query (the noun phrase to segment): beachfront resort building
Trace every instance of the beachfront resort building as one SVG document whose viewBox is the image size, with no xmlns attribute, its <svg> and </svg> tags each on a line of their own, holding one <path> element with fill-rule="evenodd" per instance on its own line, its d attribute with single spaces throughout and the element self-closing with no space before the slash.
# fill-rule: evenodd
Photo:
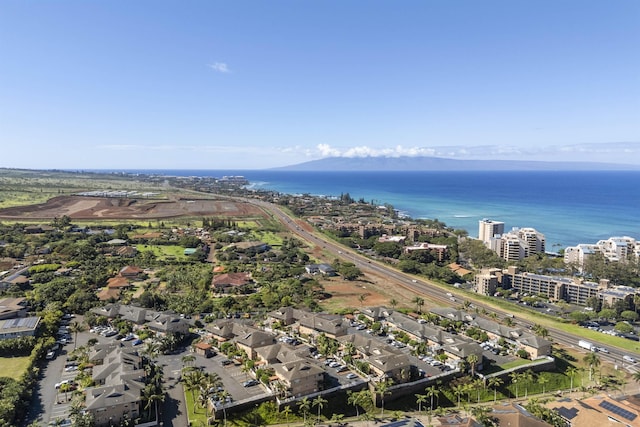
<svg viewBox="0 0 640 427">
<path fill-rule="evenodd" d="M 545 252 L 545 236 L 532 227 L 522 228 L 515 227 L 510 231 L 504 233 L 504 223 L 487 219 L 479 220 L 479 239 L 484 243 L 486 247 L 496 252 L 499 256 L 508 261 L 517 261 L 537 253 L 541 253 Z"/>
<path fill-rule="evenodd" d="M 633 238 L 628 236 L 621 237 L 611 237 L 605 240 L 601 240 L 594 244 L 579 244 L 565 249 L 564 256 L 564 260 L 565 264 L 571 264 L 576 266 L 580 272 L 582 271 L 588 258 L 597 254 L 601 254 L 608 262 L 626 262 L 640 258 L 640 242 Z"/>
<path fill-rule="evenodd" d="M 553 301 L 564 301 L 571 304 L 586 305 L 588 299 L 595 297 L 610 306 L 619 301 L 630 302 L 638 292 L 635 288 L 624 286 L 612 286 L 608 280 L 604 279 L 596 283 L 576 278 L 560 277 L 518 271 L 518 267 L 512 266 L 505 270 L 493 269 L 485 269 L 475 278 L 476 292 L 491 295 L 498 286 L 504 289 L 511 289 L 521 294 L 543 296 Z"/>
</svg>

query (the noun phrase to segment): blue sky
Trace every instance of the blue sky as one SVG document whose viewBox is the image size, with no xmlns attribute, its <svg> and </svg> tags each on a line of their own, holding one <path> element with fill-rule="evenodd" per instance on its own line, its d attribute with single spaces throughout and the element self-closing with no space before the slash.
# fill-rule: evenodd
<svg viewBox="0 0 640 427">
<path fill-rule="evenodd" d="M 581 0 L 498 1 L 458 0 L 384 1 L 366 0 L 270 1 L 147 1 L 41 1 L 3 0 L 0 4 L 0 136 L 2 148 L 0 167 L 41 168 L 93 168 L 256 169 L 290 165 L 329 156 L 429 155 L 465 159 L 591 160 L 640 164 L 640 2 L 636 0 L 597 1 Z"/>
</svg>

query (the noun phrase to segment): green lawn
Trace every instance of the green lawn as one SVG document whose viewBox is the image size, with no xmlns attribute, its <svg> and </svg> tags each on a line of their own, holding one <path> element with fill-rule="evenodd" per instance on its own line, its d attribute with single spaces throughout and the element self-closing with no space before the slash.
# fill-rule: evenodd
<svg viewBox="0 0 640 427">
<path fill-rule="evenodd" d="M 134 246 L 140 253 L 145 252 L 152 252 L 157 258 L 162 259 L 169 257 L 173 257 L 177 260 L 182 260 L 187 258 L 184 254 L 184 248 L 180 246 L 176 245 L 159 245 L 139 244 Z"/>
<path fill-rule="evenodd" d="M 272 232 L 261 232 L 253 232 L 257 239 L 271 246 L 282 246 L 282 237 Z"/>
<path fill-rule="evenodd" d="M 189 422 L 189 425 L 195 426 L 202 425 L 207 425 L 207 417 L 204 408 L 200 407 L 197 403 L 196 405 L 194 414 L 194 404 L 193 395 L 197 400 L 199 393 L 196 391 L 194 395 L 189 391 L 185 391 L 185 397 L 187 409 L 187 414 Z"/>
<path fill-rule="evenodd" d="M 532 363 L 532 361 L 527 359 L 520 359 L 520 358 L 510 362 L 500 365 L 501 370 L 505 370 L 520 366 L 525 365 Z"/>
<path fill-rule="evenodd" d="M 8 377 L 17 380 L 23 375 L 26 369 L 29 364 L 29 356 L 25 356 L 21 357 L 8 357 L 0 358 L 0 377 Z"/>
</svg>

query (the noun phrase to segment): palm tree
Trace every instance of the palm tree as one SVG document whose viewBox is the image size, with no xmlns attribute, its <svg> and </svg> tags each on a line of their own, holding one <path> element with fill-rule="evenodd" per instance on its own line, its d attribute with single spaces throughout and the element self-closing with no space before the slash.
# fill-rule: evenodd
<svg viewBox="0 0 640 427">
<path fill-rule="evenodd" d="M 475 373 L 475 369 L 476 365 L 480 359 L 478 355 L 473 353 L 471 354 L 470 354 L 466 357 L 466 361 L 469 363 L 471 371 L 471 376 L 473 377 Z"/>
<path fill-rule="evenodd" d="M 359 408 L 358 408 L 361 402 L 361 398 L 359 393 L 348 390 L 347 393 L 348 398 L 347 401 L 348 404 L 353 405 L 356 410 L 356 417 L 359 417 Z"/>
<path fill-rule="evenodd" d="M 517 372 L 511 372 L 513 373 L 509 374 L 511 381 L 515 386 L 515 398 L 518 399 L 518 380 L 521 379 L 521 374 L 520 374 Z"/>
<path fill-rule="evenodd" d="M 457 397 L 457 406 L 460 407 L 460 403 L 461 397 L 466 391 L 466 385 L 464 384 L 458 384 L 452 387 L 453 394 Z"/>
<path fill-rule="evenodd" d="M 195 390 L 199 389 L 203 383 L 204 379 L 204 374 L 198 370 L 194 370 L 196 371 L 191 371 L 185 374 L 182 378 L 183 385 L 186 390 L 191 392 L 194 405 L 193 407 L 195 415 L 196 411 L 196 405 Z"/>
<path fill-rule="evenodd" d="M 494 392 L 494 404 L 497 400 L 497 388 L 503 384 L 503 380 L 499 377 L 496 376 L 494 377 L 489 378 L 488 383 L 489 387 L 493 388 Z"/>
<path fill-rule="evenodd" d="M 149 389 L 149 392 L 147 392 L 147 388 L 145 388 L 145 396 L 146 404 L 144 409 L 149 410 L 149 416 L 150 414 L 150 409 L 152 404 L 155 404 L 155 418 L 156 422 L 159 422 L 158 407 L 158 402 L 163 402 L 165 397 L 163 393 L 159 393 L 153 392 L 156 390 Z"/>
<path fill-rule="evenodd" d="M 581 374 L 581 387 L 584 387 L 584 372 L 587 370 L 583 367 L 579 367 L 578 370 Z"/>
<path fill-rule="evenodd" d="M 153 360 L 154 359 L 158 356 L 160 347 L 158 346 L 160 345 L 155 342 L 147 342 L 143 351 L 143 352 L 148 358 Z"/>
<path fill-rule="evenodd" d="M 425 302 L 423 298 L 417 296 L 411 301 L 416 304 L 416 312 L 417 310 L 420 314 L 421 312 L 421 308 L 424 304 Z"/>
<path fill-rule="evenodd" d="M 289 406 L 285 406 L 282 411 L 283 415 L 284 414 L 287 426 L 289 425 L 289 419 L 288 421 L 289 416 L 291 413 L 291 407 Z"/>
<path fill-rule="evenodd" d="M 195 355 L 191 354 L 186 354 L 188 355 L 184 355 L 181 359 L 183 364 L 183 369 L 187 368 L 185 367 L 192 364 L 196 359 Z"/>
<path fill-rule="evenodd" d="M 426 393 L 425 395 L 419 394 L 415 394 L 416 399 L 416 403 L 418 403 L 418 410 L 419 414 L 421 413 L 422 409 L 422 403 L 426 402 L 427 397 Z"/>
<path fill-rule="evenodd" d="M 316 399 L 313 400 L 312 405 L 313 406 L 318 408 L 317 417 L 317 422 L 320 423 L 320 415 L 321 411 L 326 403 L 328 403 L 328 401 L 321 396 L 317 396 Z"/>
<path fill-rule="evenodd" d="M 430 410 L 433 411 L 433 399 L 435 396 L 438 400 L 440 392 L 439 389 L 434 386 L 432 386 L 425 389 L 426 395 L 431 398 Z"/>
<path fill-rule="evenodd" d="M 548 377 L 543 375 L 538 375 L 538 383 L 542 385 L 543 390 L 543 394 L 547 393 L 546 392 L 546 384 L 550 381 Z"/>
<path fill-rule="evenodd" d="M 525 387 L 525 399 L 527 398 L 528 394 L 528 386 L 530 382 L 534 380 L 534 373 L 529 368 L 528 370 L 522 373 L 521 375 L 521 379 L 523 380 Z"/>
<path fill-rule="evenodd" d="M 65 396 L 65 403 L 67 400 L 68 396 L 68 392 L 71 391 L 72 387 L 71 384 L 67 383 L 63 383 L 65 384 L 61 384 L 59 388 L 59 392 L 64 392 Z"/>
<path fill-rule="evenodd" d="M 346 342 L 343 348 L 343 357 L 345 361 L 346 362 L 350 364 L 353 360 L 353 356 L 356 352 L 356 350 L 355 345 L 351 342 Z"/>
<path fill-rule="evenodd" d="M 471 413 L 481 425 L 486 426 L 496 425 L 491 419 L 489 415 L 492 411 L 491 408 L 483 406 L 476 406 L 471 408 Z"/>
<path fill-rule="evenodd" d="M 311 407 L 311 403 L 307 397 L 303 397 L 298 403 L 298 406 L 299 410 L 303 412 L 303 417 L 304 425 L 306 425 L 306 417 Z"/>
<path fill-rule="evenodd" d="M 389 303 L 392 307 L 394 310 L 398 304 L 398 301 L 394 298 L 392 298 L 389 302 Z"/>
<path fill-rule="evenodd" d="M 226 412 L 226 399 L 231 395 L 226 390 L 222 390 L 217 393 L 218 398 L 220 402 L 221 406 L 223 410 L 223 425 L 226 426 L 226 419 L 227 421 Z"/>
<path fill-rule="evenodd" d="M 209 403 L 210 399 L 213 394 L 213 393 L 210 388 L 209 388 L 202 385 L 200 387 L 200 392 L 198 396 L 198 402 L 205 410 L 206 417 L 209 418 Z"/>
<path fill-rule="evenodd" d="M 75 321 L 71 323 L 70 327 L 70 331 L 74 333 L 74 350 L 76 349 L 77 345 L 77 336 L 79 332 L 82 332 L 86 330 L 86 328 L 83 324 L 76 321 Z"/>
<path fill-rule="evenodd" d="M 566 372 L 567 375 L 570 376 L 570 391 L 572 394 L 573 390 L 573 384 L 574 376 L 578 373 L 578 369 L 572 366 L 567 369 Z"/>
<path fill-rule="evenodd" d="M 590 352 L 582 359 L 585 363 L 589 364 L 590 368 L 589 373 L 589 380 L 592 381 L 594 370 L 599 366 L 601 362 L 599 357 L 598 356 L 595 352 Z"/>
<path fill-rule="evenodd" d="M 635 382 L 640 383 L 640 371 L 636 371 L 632 376 L 632 378 Z"/>
<path fill-rule="evenodd" d="M 393 384 L 393 380 L 389 378 L 385 378 L 384 380 L 378 381 L 375 385 L 375 393 L 379 395 L 381 399 L 381 415 L 384 415 L 384 397 L 390 393 L 388 389 Z"/>
<path fill-rule="evenodd" d="M 484 381 L 479 378 L 473 381 L 472 380 L 471 386 L 476 390 L 477 394 L 477 403 L 480 403 L 480 391 L 484 389 Z"/>
</svg>

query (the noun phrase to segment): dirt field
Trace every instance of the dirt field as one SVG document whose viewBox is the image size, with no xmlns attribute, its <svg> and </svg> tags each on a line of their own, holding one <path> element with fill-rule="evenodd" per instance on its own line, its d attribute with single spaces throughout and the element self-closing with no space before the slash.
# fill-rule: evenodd
<svg viewBox="0 0 640 427">
<path fill-rule="evenodd" d="M 0 210 L 0 219 L 26 220 L 39 219 L 50 219 L 65 215 L 73 219 L 97 220 L 102 219 L 143 219 L 172 218 L 184 216 L 266 217 L 265 213 L 257 207 L 243 203 L 225 200 L 172 198 L 168 200 L 155 200 L 130 198 L 113 198 L 70 196 L 62 196 L 53 198 L 42 204 L 7 208 Z"/>
</svg>

